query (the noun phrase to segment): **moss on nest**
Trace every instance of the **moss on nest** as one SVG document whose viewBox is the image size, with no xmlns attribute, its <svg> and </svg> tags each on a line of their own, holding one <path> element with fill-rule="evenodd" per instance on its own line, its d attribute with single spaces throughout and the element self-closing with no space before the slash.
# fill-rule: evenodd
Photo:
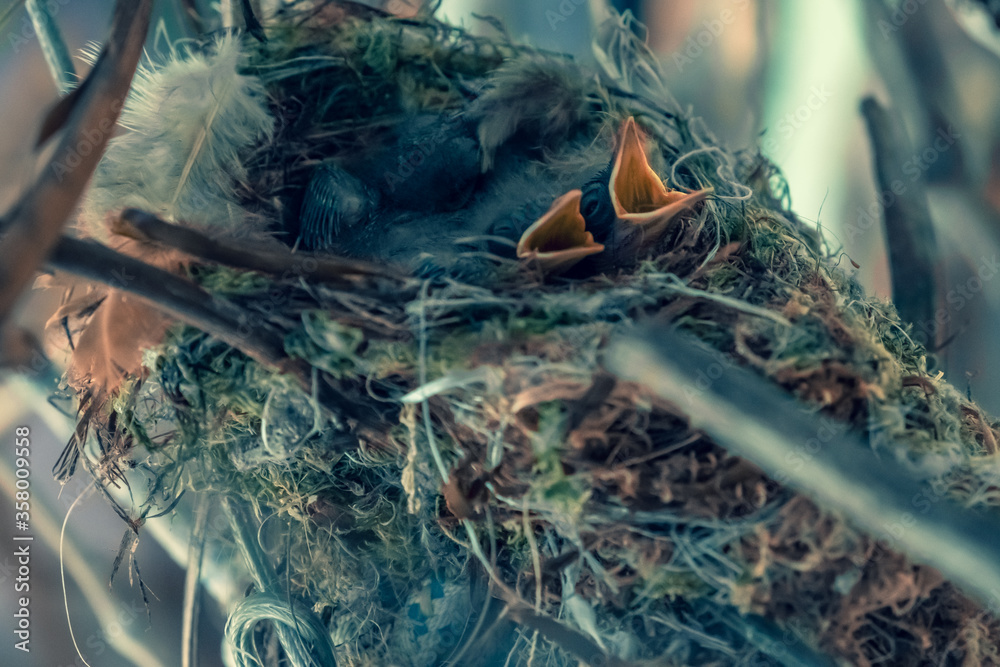
<svg viewBox="0 0 1000 667">
<path fill-rule="evenodd" d="M 607 135 L 608 120 L 635 114 L 657 143 L 659 169 L 679 186 L 715 188 L 716 196 L 635 269 L 583 279 L 540 279 L 529 271 L 500 272 L 489 287 L 447 280 L 388 287 L 374 283 L 361 291 L 204 265 L 191 267 L 191 278 L 284 330 L 286 352 L 313 365 L 318 383 L 330 377 L 383 417 L 376 434 L 360 432 L 283 376 L 191 327 L 179 327 L 145 358 L 150 377 L 115 399 L 119 425 L 138 441 L 156 472 L 191 491 L 243 499 L 285 535 L 269 555 L 292 596 L 305 602 L 328 627 L 340 665 L 439 664 L 449 659 L 515 664 L 572 664 L 573 647 L 540 625 L 506 619 L 499 599 L 519 598 L 624 661 L 659 660 L 672 664 L 778 664 L 797 651 L 819 650 L 849 664 L 998 664 L 999 622 L 926 566 L 911 561 L 721 448 L 689 425 L 682 410 L 601 369 L 607 339 L 649 318 L 689 333 L 794 394 L 839 428 L 851 428 L 875 447 L 903 453 L 932 472 L 929 491 L 973 505 L 996 505 L 997 428 L 973 403 L 927 369 L 927 357 L 888 303 L 867 297 L 833 261 L 819 237 L 788 210 L 779 173 L 756 152 L 726 152 L 703 129 L 670 107 L 611 81 L 584 74 L 588 121 L 573 135 L 590 141 Z M 362 149 L 409 110 L 456 110 L 512 57 L 564 60 L 497 39 L 475 37 L 428 19 L 404 21 L 323 4 L 319 14 L 285 16 L 245 69 L 267 84 L 278 130 L 252 161 L 246 199 L 279 225 L 298 209 L 311 160 Z"/>
</svg>

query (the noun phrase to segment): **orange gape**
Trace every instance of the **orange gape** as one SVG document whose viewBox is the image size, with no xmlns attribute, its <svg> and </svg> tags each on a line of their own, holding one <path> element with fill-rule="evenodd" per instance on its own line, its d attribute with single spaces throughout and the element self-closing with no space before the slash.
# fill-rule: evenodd
<svg viewBox="0 0 1000 667">
<path fill-rule="evenodd" d="M 616 215 L 621 220 L 644 226 L 645 237 L 660 238 L 677 214 L 704 199 L 712 190 L 701 190 L 689 193 L 668 189 L 650 165 L 634 118 L 630 117 L 621 131 L 618 151 L 609 186 Z"/>
<path fill-rule="evenodd" d="M 703 200 L 713 190 L 709 189 L 686 193 L 667 188 L 649 164 L 643 141 L 634 119 L 630 116 L 620 131 L 617 151 L 608 185 L 608 191 L 616 219 L 617 237 L 623 239 L 638 252 L 659 240 L 677 219 L 678 214 Z M 580 210 L 581 190 L 573 190 L 556 199 L 548 211 L 524 232 L 518 244 L 517 253 L 520 259 L 536 262 L 544 272 L 557 273 L 567 270 L 585 257 L 602 252 L 605 248 L 586 227 L 593 222 L 586 220 Z"/>
<path fill-rule="evenodd" d="M 522 259 L 536 261 L 543 271 L 550 273 L 558 273 L 569 268 L 587 256 L 604 250 L 604 245 L 595 242 L 592 233 L 586 230 L 586 223 L 580 211 L 581 190 L 575 189 L 557 198 L 548 211 L 525 231 L 521 237 L 517 247 L 517 256 Z"/>
</svg>

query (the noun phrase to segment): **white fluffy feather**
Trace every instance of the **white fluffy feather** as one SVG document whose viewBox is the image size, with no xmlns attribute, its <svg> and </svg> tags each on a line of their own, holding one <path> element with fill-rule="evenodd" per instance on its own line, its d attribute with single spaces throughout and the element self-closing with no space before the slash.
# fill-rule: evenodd
<svg viewBox="0 0 1000 667">
<path fill-rule="evenodd" d="M 239 206 L 235 187 L 247 177 L 243 161 L 250 150 L 272 136 L 274 122 L 266 106 L 266 95 L 260 80 L 237 73 L 241 55 L 238 38 L 219 38 L 210 54 L 187 54 L 173 58 L 161 66 L 144 66 L 139 69 L 120 121 L 126 132 L 111 140 L 81 209 L 80 223 L 86 235 L 106 237 L 103 221 L 108 213 L 127 207 L 140 207 L 170 220 L 187 223 L 219 235 L 241 236 L 260 233 L 265 223 Z"/>
</svg>

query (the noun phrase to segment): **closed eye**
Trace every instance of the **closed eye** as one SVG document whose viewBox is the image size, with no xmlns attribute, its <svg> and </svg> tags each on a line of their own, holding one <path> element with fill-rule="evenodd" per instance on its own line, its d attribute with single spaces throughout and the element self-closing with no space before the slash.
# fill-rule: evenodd
<svg viewBox="0 0 1000 667">
<path fill-rule="evenodd" d="M 503 239 L 515 239 L 518 235 L 518 230 L 513 221 L 506 219 L 493 223 L 487 233 L 489 235 L 499 237 Z"/>
</svg>

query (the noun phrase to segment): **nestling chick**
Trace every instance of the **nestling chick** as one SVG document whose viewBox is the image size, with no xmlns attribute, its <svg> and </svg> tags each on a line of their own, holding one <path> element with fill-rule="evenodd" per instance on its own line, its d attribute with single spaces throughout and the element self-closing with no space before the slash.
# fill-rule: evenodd
<svg viewBox="0 0 1000 667">
<path fill-rule="evenodd" d="M 506 64 L 491 74 L 481 92 L 460 111 L 449 115 L 424 112 L 407 117 L 393 133 L 393 140 L 351 163 L 324 164 L 313 176 L 302 209 L 300 237 L 304 248 L 328 250 L 361 258 L 399 263 L 424 276 L 445 272 L 465 280 L 489 279 L 499 261 L 523 262 L 547 273 L 562 273 L 577 265 L 575 276 L 612 271 L 634 262 L 670 229 L 678 214 L 703 200 L 707 192 L 684 193 L 668 189 L 650 166 L 644 139 L 632 117 L 620 125 L 614 147 L 598 139 L 601 130 L 588 93 L 592 88 L 582 71 L 556 60 L 525 57 Z"/>
<path fill-rule="evenodd" d="M 569 146 L 576 154 L 572 169 L 509 155 L 486 175 L 466 206 L 456 211 L 417 212 L 390 205 L 380 206 L 377 199 L 359 179 L 327 170 L 322 177 L 341 189 L 322 220 L 314 216 L 305 219 L 310 229 L 321 223 L 329 230 L 349 219 L 354 228 L 328 247 L 352 256 L 403 263 L 422 275 L 459 268 L 464 279 L 490 275 L 490 263 L 481 256 L 486 253 L 531 264 L 548 273 L 561 273 L 582 262 L 575 275 L 584 275 L 614 270 L 634 262 L 672 227 L 680 213 L 706 198 L 708 190 L 685 193 L 668 189 L 650 166 L 644 144 L 634 119 L 628 118 L 619 131 L 616 149 L 609 163 L 607 153 L 590 145 Z M 358 213 L 357 201 L 369 202 Z"/>
<path fill-rule="evenodd" d="M 517 257 L 537 263 L 546 272 L 560 273 L 587 258 L 590 264 L 583 273 L 612 270 L 630 264 L 662 237 L 678 219 L 678 215 L 704 199 L 711 190 L 700 190 L 689 194 L 668 189 L 650 166 L 645 147 L 634 120 L 630 116 L 620 130 L 617 149 L 611 165 L 578 190 L 573 190 L 555 200 L 548 212 L 522 233 L 517 246 Z"/>
<path fill-rule="evenodd" d="M 464 107 L 446 113 L 425 111 L 406 115 L 389 134 L 385 142 L 361 155 L 329 161 L 315 170 L 301 208 L 299 228 L 288 230 L 298 235 L 304 248 L 371 256 L 374 239 L 382 236 L 389 219 L 409 220 L 408 211 L 438 214 L 461 209 L 488 190 L 505 190 L 495 184 L 519 173 L 528 162 L 544 160 L 545 151 L 564 150 L 567 142 L 585 131 L 591 120 L 587 95 L 587 82 L 580 71 L 552 58 L 521 57 L 506 64 L 487 77 L 478 94 Z M 463 224 L 464 234 L 484 232 L 474 224 Z M 343 231 L 353 224 L 365 229 L 360 235 Z M 364 221 L 373 222 L 379 229 L 368 230 Z M 545 210 L 532 212 L 531 221 Z M 515 201 L 522 193 L 509 193 Z"/>
<path fill-rule="evenodd" d="M 466 120 L 457 115 L 423 113 L 407 119 L 405 125 L 396 128 L 388 142 L 364 155 L 350 160 L 325 162 L 316 168 L 310 180 L 301 210 L 299 235 L 302 247 L 308 250 L 335 250 L 365 257 L 364 244 L 373 232 L 365 228 L 370 222 L 383 221 L 394 212 L 403 215 L 409 210 L 428 214 L 459 209 L 468 201 L 479 179 L 479 160 L 478 145 Z"/>
</svg>

